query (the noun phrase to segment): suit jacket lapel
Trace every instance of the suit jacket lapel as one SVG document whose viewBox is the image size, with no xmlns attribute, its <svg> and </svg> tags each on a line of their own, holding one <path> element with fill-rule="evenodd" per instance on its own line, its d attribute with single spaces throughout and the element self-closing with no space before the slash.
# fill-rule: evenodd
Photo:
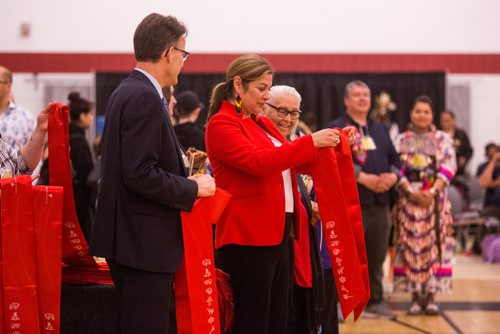
<svg viewBox="0 0 500 334">
<path fill-rule="evenodd" d="M 186 170 L 184 165 L 184 161 L 182 155 L 186 151 L 179 142 L 176 135 L 169 117 L 166 101 L 163 96 L 163 99 L 158 96 L 160 98 L 162 105 L 162 113 L 166 119 L 167 126 L 166 130 L 171 140 L 174 144 L 176 153 L 181 171 L 182 176 L 187 176 Z M 142 81 L 150 85 L 156 92 L 156 89 L 151 81 L 144 74 L 137 70 L 133 70 L 128 77 L 138 80 Z"/>
</svg>

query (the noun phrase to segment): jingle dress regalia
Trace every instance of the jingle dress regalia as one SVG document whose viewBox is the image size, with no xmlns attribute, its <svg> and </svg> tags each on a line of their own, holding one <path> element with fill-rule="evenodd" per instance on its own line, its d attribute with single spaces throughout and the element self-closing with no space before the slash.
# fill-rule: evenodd
<svg viewBox="0 0 500 334">
<path fill-rule="evenodd" d="M 447 196 L 446 187 L 436 194 L 435 200 L 427 207 L 421 207 L 409 198 L 408 194 L 402 191 L 399 192 L 396 215 L 399 226 L 399 237 L 398 241 L 395 268 L 395 286 L 406 291 L 432 293 L 448 291 L 451 287 L 451 269 L 454 240 L 452 236 L 452 225 L 451 206 Z M 429 190 L 437 178 L 441 178 L 447 186 L 455 174 L 456 168 L 455 152 L 452 141 L 448 134 L 438 130 L 431 126 L 430 130 L 419 133 L 412 130 L 404 132 L 396 138 L 395 147 L 400 156 L 403 166 L 400 175 L 409 182 L 413 190 Z"/>
</svg>

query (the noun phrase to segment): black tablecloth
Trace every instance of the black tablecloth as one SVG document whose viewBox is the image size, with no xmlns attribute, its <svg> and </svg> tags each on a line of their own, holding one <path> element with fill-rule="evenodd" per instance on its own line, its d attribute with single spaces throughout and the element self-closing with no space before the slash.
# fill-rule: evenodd
<svg viewBox="0 0 500 334">
<path fill-rule="evenodd" d="M 118 324 L 119 318 L 119 310 L 117 296 L 114 285 L 78 284 L 63 284 L 61 292 L 61 334 L 119 334 Z"/>
<path fill-rule="evenodd" d="M 61 292 L 61 334 L 119 334 L 119 305 L 117 293 L 114 285 L 80 284 L 63 284 Z M 175 303 L 173 299 L 171 309 L 169 325 L 169 333 L 174 334 L 177 332 L 176 326 Z"/>
</svg>

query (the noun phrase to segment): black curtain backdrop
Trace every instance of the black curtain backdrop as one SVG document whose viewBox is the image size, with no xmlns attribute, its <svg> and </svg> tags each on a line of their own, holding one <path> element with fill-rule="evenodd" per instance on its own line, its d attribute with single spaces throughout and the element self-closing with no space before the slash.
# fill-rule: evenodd
<svg viewBox="0 0 500 334">
<path fill-rule="evenodd" d="M 277 73 L 274 78 L 273 83 L 294 86 L 302 96 L 301 108 L 304 113 L 311 112 L 316 115 L 318 127 L 322 128 L 330 121 L 339 116 L 344 110 L 343 97 L 346 84 L 354 80 L 362 80 L 371 88 L 372 98 L 372 109 L 375 102 L 375 97 L 382 91 L 388 92 L 397 106 L 397 110 L 391 114 L 392 119 L 399 125 L 401 131 L 405 130 L 409 120 L 409 112 L 416 97 L 423 94 L 429 95 L 434 104 L 434 117 L 435 123 L 439 118 L 439 114 L 445 107 L 445 72 L 430 72 L 428 73 Z M 174 96 L 185 90 L 191 90 L 197 93 L 204 104 L 208 107 L 211 90 L 215 85 L 225 79 L 225 75 L 220 73 L 206 74 L 195 74 L 189 73 L 180 75 L 178 84 L 175 88 Z M 129 73 L 96 73 L 96 106 L 97 114 L 104 114 L 108 100 L 111 94 L 121 81 L 127 77 Z M 204 124 L 206 117 L 206 109 L 199 118 L 199 124 Z"/>
</svg>

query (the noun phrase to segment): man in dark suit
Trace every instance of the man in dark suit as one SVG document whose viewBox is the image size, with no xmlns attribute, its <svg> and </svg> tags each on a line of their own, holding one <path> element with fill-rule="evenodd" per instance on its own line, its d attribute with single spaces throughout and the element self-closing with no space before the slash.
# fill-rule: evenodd
<svg viewBox="0 0 500 334">
<path fill-rule="evenodd" d="M 90 253 L 107 259 L 120 299 L 122 333 L 168 333 L 169 309 L 171 304 L 173 279 L 183 257 L 183 244 L 180 211 L 190 211 L 197 197 L 212 196 L 215 192 L 215 183 L 209 175 L 186 177 L 183 153 L 170 122 L 166 102 L 162 94 L 162 87 L 175 85 L 183 64 L 190 53 L 184 51 L 187 31 L 184 25 L 173 17 L 150 13 L 138 26 L 134 35 L 134 49 L 137 66 L 112 94 L 108 103 L 102 143 L 102 188 L 99 196 L 95 225 L 91 240 Z"/>
</svg>

